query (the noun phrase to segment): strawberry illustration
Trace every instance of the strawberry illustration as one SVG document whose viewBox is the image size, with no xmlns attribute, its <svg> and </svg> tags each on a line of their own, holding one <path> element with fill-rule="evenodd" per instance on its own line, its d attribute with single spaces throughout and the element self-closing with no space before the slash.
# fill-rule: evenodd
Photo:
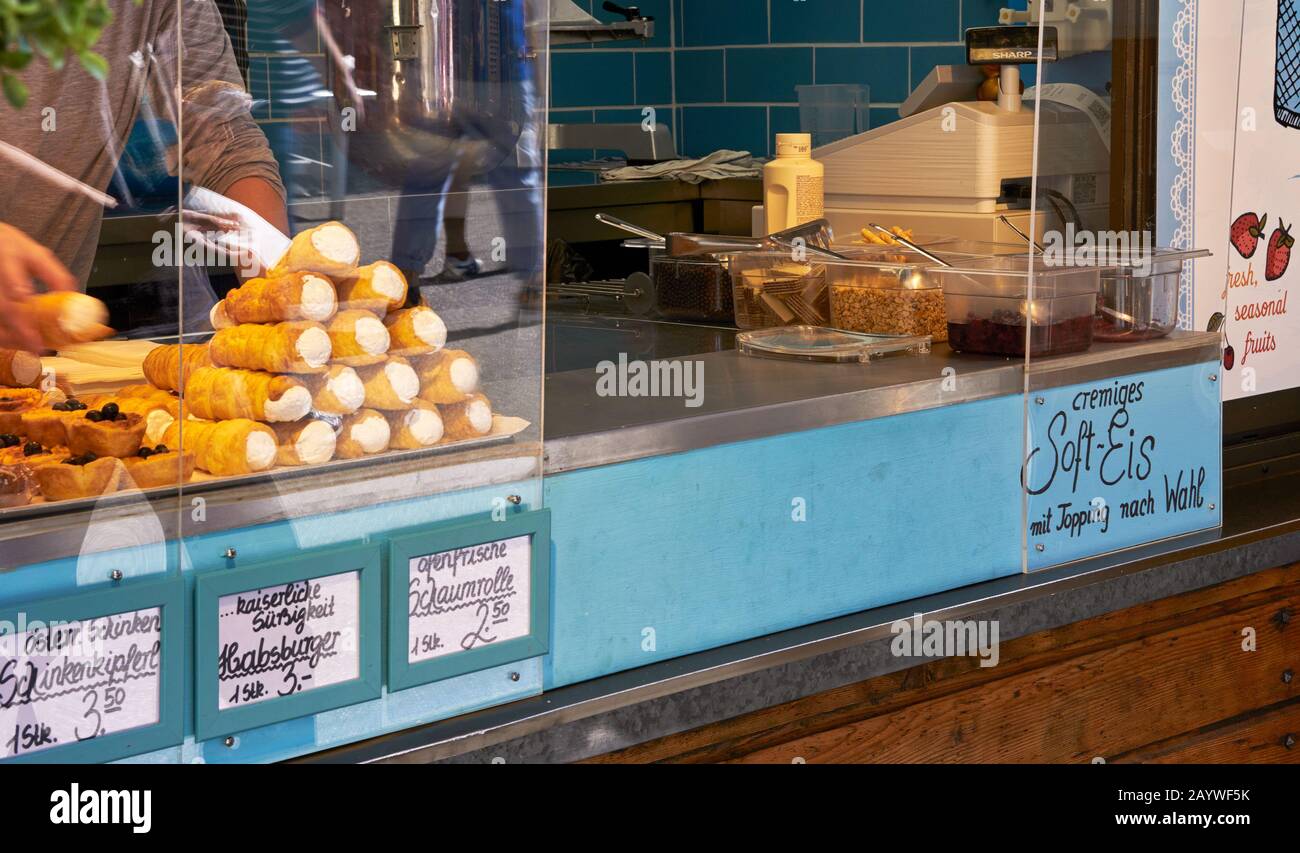
<svg viewBox="0 0 1300 853">
<path fill-rule="evenodd" d="M 1235 350 L 1230 344 L 1224 349 L 1223 358 L 1223 363 L 1226 370 L 1231 371 L 1235 364 Z"/>
<path fill-rule="evenodd" d="M 1281 278 L 1288 268 L 1292 249 L 1295 244 L 1295 238 L 1290 235 L 1290 229 L 1279 219 L 1279 227 L 1274 231 L 1269 240 L 1268 251 L 1266 258 L 1265 277 L 1267 281 L 1273 281 Z"/>
<path fill-rule="evenodd" d="M 1262 218 L 1252 212 L 1239 216 L 1232 225 L 1230 231 L 1230 240 L 1235 249 L 1245 258 L 1251 258 L 1256 252 L 1260 238 L 1264 235 L 1267 221 L 1267 214 Z"/>
</svg>

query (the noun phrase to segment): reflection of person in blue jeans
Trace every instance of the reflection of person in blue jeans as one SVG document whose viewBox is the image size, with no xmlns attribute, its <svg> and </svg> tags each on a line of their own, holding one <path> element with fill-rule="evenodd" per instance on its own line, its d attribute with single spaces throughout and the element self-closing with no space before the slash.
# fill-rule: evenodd
<svg viewBox="0 0 1300 853">
<path fill-rule="evenodd" d="M 329 139 L 319 132 L 320 122 L 326 119 L 331 103 L 321 71 L 307 55 L 317 53 L 316 0 L 247 0 L 247 25 L 249 50 L 259 54 L 274 54 L 250 66 L 250 89 L 258 96 L 275 102 L 266 106 L 271 120 L 262 122 L 261 126 L 276 159 L 290 202 L 298 195 L 315 195 L 322 189 L 309 180 L 309 171 L 322 168 L 316 160 L 322 155 L 319 145 L 303 149 L 299 137 L 307 127 L 308 138 Z M 291 226 L 294 210 L 290 207 Z"/>
<path fill-rule="evenodd" d="M 463 224 L 448 228 L 448 255 L 441 281 L 455 281 L 471 277 L 481 270 L 462 234 L 468 193 L 473 178 L 489 187 L 502 223 L 502 234 L 473 235 L 481 241 L 504 249 L 506 268 L 531 279 L 541 268 L 542 205 L 539 136 L 536 127 L 534 81 L 525 37 L 523 3 L 491 3 L 488 7 L 501 15 L 500 42 L 501 83 L 494 103 L 463 104 L 453 121 L 463 155 L 445 164 L 424 164 L 412 170 L 403 185 L 395 221 L 391 257 L 412 283 L 409 301 L 419 300 L 418 282 L 436 249 L 450 200 L 453 219 L 459 214 Z M 474 69 L 475 74 L 485 73 L 485 69 Z"/>
</svg>

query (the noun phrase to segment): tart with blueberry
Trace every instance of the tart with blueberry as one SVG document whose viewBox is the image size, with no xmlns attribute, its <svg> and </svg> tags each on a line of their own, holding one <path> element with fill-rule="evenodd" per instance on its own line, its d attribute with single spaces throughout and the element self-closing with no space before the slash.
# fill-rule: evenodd
<svg viewBox="0 0 1300 853">
<path fill-rule="evenodd" d="M 99 496 L 117 491 L 126 472 L 121 460 L 113 457 L 98 457 L 90 453 L 70 457 L 58 465 L 45 465 L 35 469 L 34 474 L 44 497 L 51 501 L 67 500 Z"/>
<path fill-rule="evenodd" d="M 38 442 L 11 435 L 0 435 L 0 464 L 13 465 L 22 465 L 28 468 L 35 468 L 43 465 L 58 464 L 68 457 L 69 453 L 63 448 L 47 448 Z"/>
<path fill-rule="evenodd" d="M 74 456 L 92 453 L 98 457 L 111 457 L 124 458 L 136 455 L 142 444 L 147 425 L 144 417 L 138 414 L 122 412 L 116 403 L 110 402 L 97 409 L 90 409 L 67 424 L 68 439 L 67 444 Z"/>
<path fill-rule="evenodd" d="M 191 481 L 195 468 L 195 457 L 193 453 L 173 451 L 165 445 L 160 444 L 154 447 L 141 447 L 135 456 L 123 458 L 127 476 L 139 490 L 165 486 L 171 486 Z"/>
<path fill-rule="evenodd" d="M 44 397 L 43 392 L 38 389 L 22 388 L 0 388 L 0 433 L 20 433 L 24 414 L 40 407 Z"/>
<path fill-rule="evenodd" d="M 28 439 L 49 447 L 68 445 L 68 427 L 71 422 L 81 416 L 87 409 L 84 403 L 74 399 L 69 399 L 50 406 L 31 410 L 23 414 L 21 426 L 18 431 Z"/>
</svg>

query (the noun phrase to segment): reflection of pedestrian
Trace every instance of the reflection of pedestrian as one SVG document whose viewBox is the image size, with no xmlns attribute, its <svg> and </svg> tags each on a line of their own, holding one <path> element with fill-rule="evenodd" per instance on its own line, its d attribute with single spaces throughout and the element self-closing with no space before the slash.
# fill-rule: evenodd
<svg viewBox="0 0 1300 853">
<path fill-rule="evenodd" d="M 261 125 L 276 159 L 289 200 L 319 195 L 322 189 L 319 178 L 324 163 L 331 162 L 321 149 L 330 138 L 320 132 L 321 123 L 328 115 L 325 83 L 320 68 L 306 55 L 319 52 L 315 0 L 247 0 L 247 29 L 250 48 L 256 52 L 276 54 L 250 68 L 250 89 L 267 100 L 266 111 L 270 118 Z M 291 226 L 293 210 L 290 206 Z"/>
<path fill-rule="evenodd" d="M 457 155 L 442 163 L 416 163 L 404 181 L 395 218 L 391 257 L 411 281 L 410 300 L 419 300 L 418 282 L 434 254 L 446 220 L 448 259 L 442 280 L 462 280 L 480 272 L 467 241 L 465 218 L 471 183 L 486 184 L 502 223 L 502 234 L 473 234 L 477 242 L 503 247 L 507 268 L 531 276 L 541 269 L 542 210 L 539 137 L 536 127 L 534 81 L 525 33 L 524 2 L 487 2 L 480 0 L 458 0 L 465 7 L 457 11 L 471 16 L 485 34 L 493 34 L 494 54 L 474 68 L 454 68 L 456 76 L 473 81 L 463 89 L 472 94 L 454 102 L 448 125 L 456 138 Z"/>
</svg>

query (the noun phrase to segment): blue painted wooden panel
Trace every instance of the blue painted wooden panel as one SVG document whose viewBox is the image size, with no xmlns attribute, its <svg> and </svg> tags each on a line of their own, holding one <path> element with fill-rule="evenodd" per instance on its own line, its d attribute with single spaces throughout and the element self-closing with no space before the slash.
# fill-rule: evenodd
<svg viewBox="0 0 1300 853">
<path fill-rule="evenodd" d="M 554 687 L 861 610 L 1021 571 L 1019 485 L 1023 400 L 1014 396 L 554 476 L 546 480 L 546 504 L 553 510 L 553 638 L 546 687 Z M 798 499 L 806 501 L 806 521 L 792 520 Z"/>
<path fill-rule="evenodd" d="M 1033 570 L 1218 526 L 1222 517 L 1222 425 L 1217 361 L 1054 389 L 1037 394 L 1029 407 L 1031 458 L 1027 466 L 1029 498 L 1029 568 Z"/>
</svg>

